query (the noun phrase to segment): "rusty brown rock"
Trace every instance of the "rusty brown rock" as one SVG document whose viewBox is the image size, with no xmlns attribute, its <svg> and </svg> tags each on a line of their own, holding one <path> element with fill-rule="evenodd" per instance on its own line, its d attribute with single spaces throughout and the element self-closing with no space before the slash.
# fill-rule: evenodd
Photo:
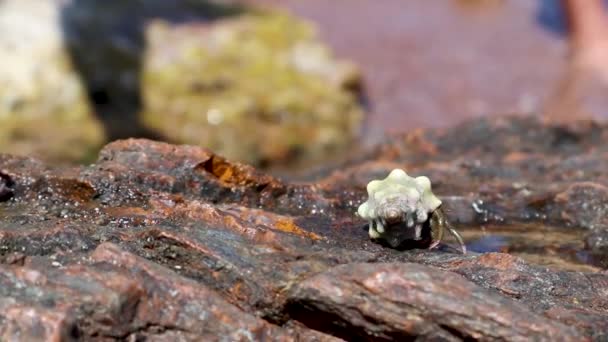
<svg viewBox="0 0 608 342">
<path fill-rule="evenodd" d="M 348 340 L 405 340 L 409 339 L 459 341 L 469 339 L 473 340 L 546 341 L 580 341 L 584 339 L 575 330 L 532 313 L 523 305 L 481 288 L 453 273 L 440 271 L 423 265 L 403 263 L 381 264 L 349 264 L 340 266 L 302 282 L 293 288 L 288 300 L 293 315 L 315 329 L 331 332 Z"/>
<path fill-rule="evenodd" d="M 218 294 L 195 281 L 184 278 L 170 270 L 119 249 L 116 245 L 106 243 L 101 245 L 79 265 L 62 266 L 58 262 L 48 266 L 34 261 L 23 267 L 1 267 L 0 274 L 3 294 L 1 303 L 3 323 L 2 336 L 6 339 L 51 341 L 82 340 L 132 339 L 136 340 L 148 338 L 157 339 L 170 338 L 183 341 L 215 340 L 219 337 L 229 341 L 252 340 L 267 340 L 288 341 L 294 339 L 276 327 L 229 304 Z"/>
<path fill-rule="evenodd" d="M 130 313 L 128 308 L 133 307 L 130 320 L 142 322 L 149 326 L 157 325 L 162 329 L 181 331 L 189 334 L 198 339 L 204 338 L 213 339 L 219 336 L 227 340 L 262 340 L 266 339 L 289 340 L 287 336 L 281 334 L 278 328 L 248 314 L 229 304 L 215 292 L 192 280 L 186 279 L 163 267 L 146 261 L 111 244 L 101 244 L 90 257 L 93 262 L 116 266 L 123 270 L 128 270 L 131 274 L 139 277 L 131 281 L 132 285 L 127 282 L 119 282 L 111 278 L 105 281 L 106 286 L 116 289 L 127 298 L 132 297 L 131 301 L 126 300 L 118 314 Z"/>
<path fill-rule="evenodd" d="M 370 337 L 369 328 L 390 339 L 399 336 L 459 339 L 495 331 L 500 337 L 562 332 L 563 336 L 602 341 L 608 336 L 608 273 L 599 270 L 601 257 L 607 255 L 601 244 L 608 231 L 602 209 L 608 180 L 604 172 L 608 165 L 608 127 L 591 123 L 571 125 L 547 124 L 531 118 L 505 118 L 494 120 L 475 120 L 449 130 L 418 131 L 388 138 L 383 145 L 335 169 L 320 171 L 315 181 L 297 182 L 276 178 L 243 164 L 235 163 L 202 148 L 138 140 L 117 141 L 105 147 L 95 165 L 67 169 L 48 167 L 30 158 L 0 155 L 0 172 L 13 195 L 0 204 L 0 303 L 13 316 L 0 322 L 0 331 L 7 339 L 20 334 L 36 339 L 101 337 L 109 340 L 143 336 L 151 340 L 215 338 L 238 331 L 230 327 L 243 325 L 256 341 L 256 333 L 307 341 L 348 337 L 344 330 Z M 365 184 L 371 179 L 382 178 L 394 167 L 405 168 L 412 175 L 428 175 L 454 223 L 470 231 L 491 233 L 502 226 L 517 227 L 520 234 L 551 234 L 553 229 L 566 229 L 582 253 L 593 252 L 595 266 L 573 272 L 537 264 L 534 259 L 501 253 L 459 255 L 444 246 L 438 250 L 391 250 L 369 241 L 364 221 L 353 214 L 365 196 Z M 416 302 L 416 309 L 426 323 L 403 327 L 392 321 L 355 320 L 349 311 L 339 318 L 343 328 L 320 328 L 301 315 L 293 291 L 342 268 L 378 269 L 423 268 L 420 272 L 438 284 L 420 288 L 440 302 Z M 524 312 L 529 321 L 538 323 L 538 332 L 523 323 L 512 327 L 487 325 L 481 328 L 464 319 L 450 323 L 436 312 L 450 312 L 449 302 L 461 303 L 462 309 L 476 309 L 478 301 L 463 304 L 456 287 L 480 295 L 486 305 L 468 313 L 487 323 L 490 308 L 508 317 Z M 392 293 L 395 302 L 409 302 L 408 292 L 388 291 L 366 294 L 368 300 L 386 300 L 382 293 Z M 348 290 L 357 286 L 354 272 L 337 283 Z M 361 297 L 342 296 L 346 309 L 358 307 Z M 203 315 L 199 303 L 214 304 L 218 311 Z M 319 311 L 336 303 L 329 300 L 314 303 Z M 407 330 L 422 326 L 437 327 L 434 336 L 430 330 Z M 444 277 L 456 285 L 452 290 L 443 286 Z M 211 317 L 221 320 L 223 325 L 209 326 Z M 544 249 L 546 254 L 561 254 L 559 249 Z M 403 277 L 402 272 L 387 272 L 392 277 Z M 381 309 L 371 311 L 388 318 Z"/>
<path fill-rule="evenodd" d="M 476 284 L 526 304 L 531 309 L 537 313 L 560 321 L 578 329 L 587 335 L 599 340 L 605 337 L 608 326 L 604 317 L 604 312 L 608 305 L 608 278 L 605 274 L 562 271 L 553 271 L 546 268 L 530 264 L 518 257 L 502 253 L 487 253 L 474 257 L 448 257 L 430 254 L 412 254 L 402 257 L 403 261 L 422 263 L 460 274 Z"/>
</svg>

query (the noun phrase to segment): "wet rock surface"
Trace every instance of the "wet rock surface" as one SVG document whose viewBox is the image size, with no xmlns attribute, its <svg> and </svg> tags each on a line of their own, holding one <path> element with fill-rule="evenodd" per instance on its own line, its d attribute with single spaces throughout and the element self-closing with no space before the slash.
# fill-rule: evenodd
<svg viewBox="0 0 608 342">
<path fill-rule="evenodd" d="M 74 168 L 50 167 L 32 158 L 0 155 L 0 191 L 7 193 L 0 202 L 0 339 L 126 340 L 301 340 L 305 341 L 435 339 L 523 340 L 529 338 L 570 341 L 605 340 L 608 335 L 608 276 L 604 244 L 608 231 L 604 216 L 608 127 L 589 122 L 560 127 L 529 118 L 506 118 L 469 122 L 449 130 L 416 131 L 388 139 L 383 145 L 336 169 L 321 172 L 313 182 L 281 180 L 198 147 L 173 145 L 145 140 L 121 140 L 105 146 L 94 165 Z M 552 229 L 569 229 L 584 251 L 595 266 L 580 272 L 545 266 L 531 258 L 504 253 L 462 254 L 445 244 L 437 250 L 394 250 L 370 242 L 365 221 L 353 214 L 366 196 L 365 186 L 369 180 L 385 177 L 396 166 L 413 175 L 427 175 L 457 229 L 488 232 L 501 227 L 524 227 L 521 234 L 552 234 Z M 546 248 L 536 254 L 551 253 Z"/>
<path fill-rule="evenodd" d="M 448 341 L 465 339 L 506 340 L 542 340 L 553 341 L 557 339 L 574 340 L 582 338 L 573 329 L 531 313 L 525 306 L 488 291 L 483 290 L 456 274 L 440 271 L 423 265 L 404 263 L 388 263 L 384 264 L 352 264 L 340 266 L 302 282 L 296 286 L 290 296 L 292 315 L 309 324 L 330 331 L 338 331 L 348 340 L 357 337 L 378 340 L 402 340 L 416 338 L 423 340 L 439 339 Z"/>
</svg>

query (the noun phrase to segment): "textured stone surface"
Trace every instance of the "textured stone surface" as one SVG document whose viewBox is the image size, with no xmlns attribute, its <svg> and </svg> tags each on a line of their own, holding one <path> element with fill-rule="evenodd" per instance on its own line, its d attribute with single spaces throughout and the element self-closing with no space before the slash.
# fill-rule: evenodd
<svg viewBox="0 0 608 342">
<path fill-rule="evenodd" d="M 481 288 L 455 274 L 441 271 L 425 266 L 406 263 L 388 263 L 383 265 L 371 264 L 352 264 L 340 266 L 320 275 L 310 278 L 294 287 L 289 298 L 292 314 L 308 324 L 323 330 L 336 331 L 348 340 L 363 338 L 373 340 L 402 340 L 414 338 L 425 340 L 437 339 L 455 341 L 464 339 L 521 341 L 536 340 L 554 341 L 560 339 L 573 341 L 583 338 L 575 330 L 532 313 L 523 305 Z"/>
<path fill-rule="evenodd" d="M 60 340 L 102 338 L 122 339 L 152 337 L 157 338 L 173 338 L 180 340 L 214 339 L 220 337 L 226 340 L 290 339 L 276 328 L 226 302 L 219 294 L 191 280 L 181 277 L 172 270 L 151 263 L 122 250 L 109 242 L 98 246 L 94 252 L 77 264 L 65 266 L 56 261 L 50 264 L 35 259 L 22 266 L 2 268 L 3 292 L 3 317 L 7 323 L 3 328 L 3 339 L 28 338 L 46 340 L 56 338 Z M 33 336 L 38 324 L 44 329 L 40 336 Z"/>
<path fill-rule="evenodd" d="M 32 158 L 0 155 L 0 184 L 5 194 L 0 201 L 0 335 L 5 339 L 25 337 L 32 340 L 65 339 L 169 339 L 282 340 L 329 341 L 342 338 L 398 340 L 404 338 L 463 340 L 467 338 L 517 340 L 528 336 L 568 341 L 605 340 L 608 335 L 608 278 L 605 249 L 599 248 L 608 230 L 603 215 L 608 127 L 589 123 L 566 126 L 546 125 L 530 118 L 472 121 L 450 130 L 416 131 L 388 139 L 385 144 L 334 170 L 321 171 L 312 182 L 293 182 L 272 177 L 252 167 L 236 163 L 201 148 L 137 140 L 118 141 L 104 147 L 95 165 L 73 168 L 50 167 Z M 474 253 L 463 255 L 445 245 L 437 250 L 395 250 L 370 242 L 365 221 L 353 214 L 366 197 L 365 186 L 371 179 L 381 178 L 398 166 L 414 176 L 425 175 L 432 179 L 434 193 L 443 201 L 448 216 L 465 232 L 489 234 L 501 227 L 519 227 L 524 240 L 539 234 L 547 239 L 559 237 L 558 228 L 571 232 L 565 244 L 579 244 L 578 253 L 588 254 L 592 265 L 569 272 L 558 264 L 547 268 L 528 254 Z M 539 256 L 561 255 L 564 260 L 575 261 L 561 249 L 541 246 L 535 253 Z"/>
</svg>

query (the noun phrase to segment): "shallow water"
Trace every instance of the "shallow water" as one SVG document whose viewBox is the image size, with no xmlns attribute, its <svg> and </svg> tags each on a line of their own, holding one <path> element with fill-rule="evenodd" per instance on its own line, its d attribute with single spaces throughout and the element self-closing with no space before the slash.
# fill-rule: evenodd
<svg viewBox="0 0 608 342">
<path fill-rule="evenodd" d="M 586 231 L 573 228 L 561 228 L 537 224 L 513 224 L 511 225 L 486 225 L 479 227 L 458 227 L 459 231 L 463 237 L 469 250 L 477 253 L 498 252 L 507 253 L 518 256 L 531 263 L 548 267 L 554 269 L 576 271 L 596 272 L 603 270 L 593 265 L 595 260 L 584 248 L 583 237 Z"/>
</svg>

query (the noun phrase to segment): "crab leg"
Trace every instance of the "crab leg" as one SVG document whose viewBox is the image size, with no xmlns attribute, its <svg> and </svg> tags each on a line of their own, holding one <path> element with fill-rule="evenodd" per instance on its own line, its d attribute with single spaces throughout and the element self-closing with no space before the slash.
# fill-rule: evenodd
<svg viewBox="0 0 608 342">
<path fill-rule="evenodd" d="M 443 237 L 444 233 L 444 228 L 446 221 L 445 216 L 441 210 L 438 210 L 431 215 L 431 232 L 432 242 L 428 249 L 431 249 L 437 247 L 441 241 Z"/>
<path fill-rule="evenodd" d="M 413 227 L 415 223 L 413 213 L 412 214 L 411 212 L 406 214 L 406 219 L 405 217 L 406 223 L 408 228 L 412 228 Z"/>
<path fill-rule="evenodd" d="M 421 224 L 418 224 L 414 226 L 415 231 L 414 240 L 421 240 L 422 226 Z"/>
<path fill-rule="evenodd" d="M 378 232 L 375 227 L 376 227 L 376 222 L 375 220 L 371 220 L 369 223 L 369 231 L 368 231 L 370 238 L 375 239 L 379 238 L 380 237 L 380 233 L 378 233 Z"/>
<path fill-rule="evenodd" d="M 466 254 L 467 251 L 466 246 L 462 238 L 458 232 L 448 223 L 447 226 L 447 228 L 451 234 L 455 237 L 459 244 L 461 248 L 462 253 L 465 254 Z"/>
<path fill-rule="evenodd" d="M 385 232 L 385 226 L 387 226 L 386 220 L 383 218 L 379 218 L 377 222 L 376 229 L 381 234 Z"/>
<path fill-rule="evenodd" d="M 435 240 L 429 245 L 428 249 L 432 249 L 437 247 L 441 241 L 442 240 Z"/>
</svg>

